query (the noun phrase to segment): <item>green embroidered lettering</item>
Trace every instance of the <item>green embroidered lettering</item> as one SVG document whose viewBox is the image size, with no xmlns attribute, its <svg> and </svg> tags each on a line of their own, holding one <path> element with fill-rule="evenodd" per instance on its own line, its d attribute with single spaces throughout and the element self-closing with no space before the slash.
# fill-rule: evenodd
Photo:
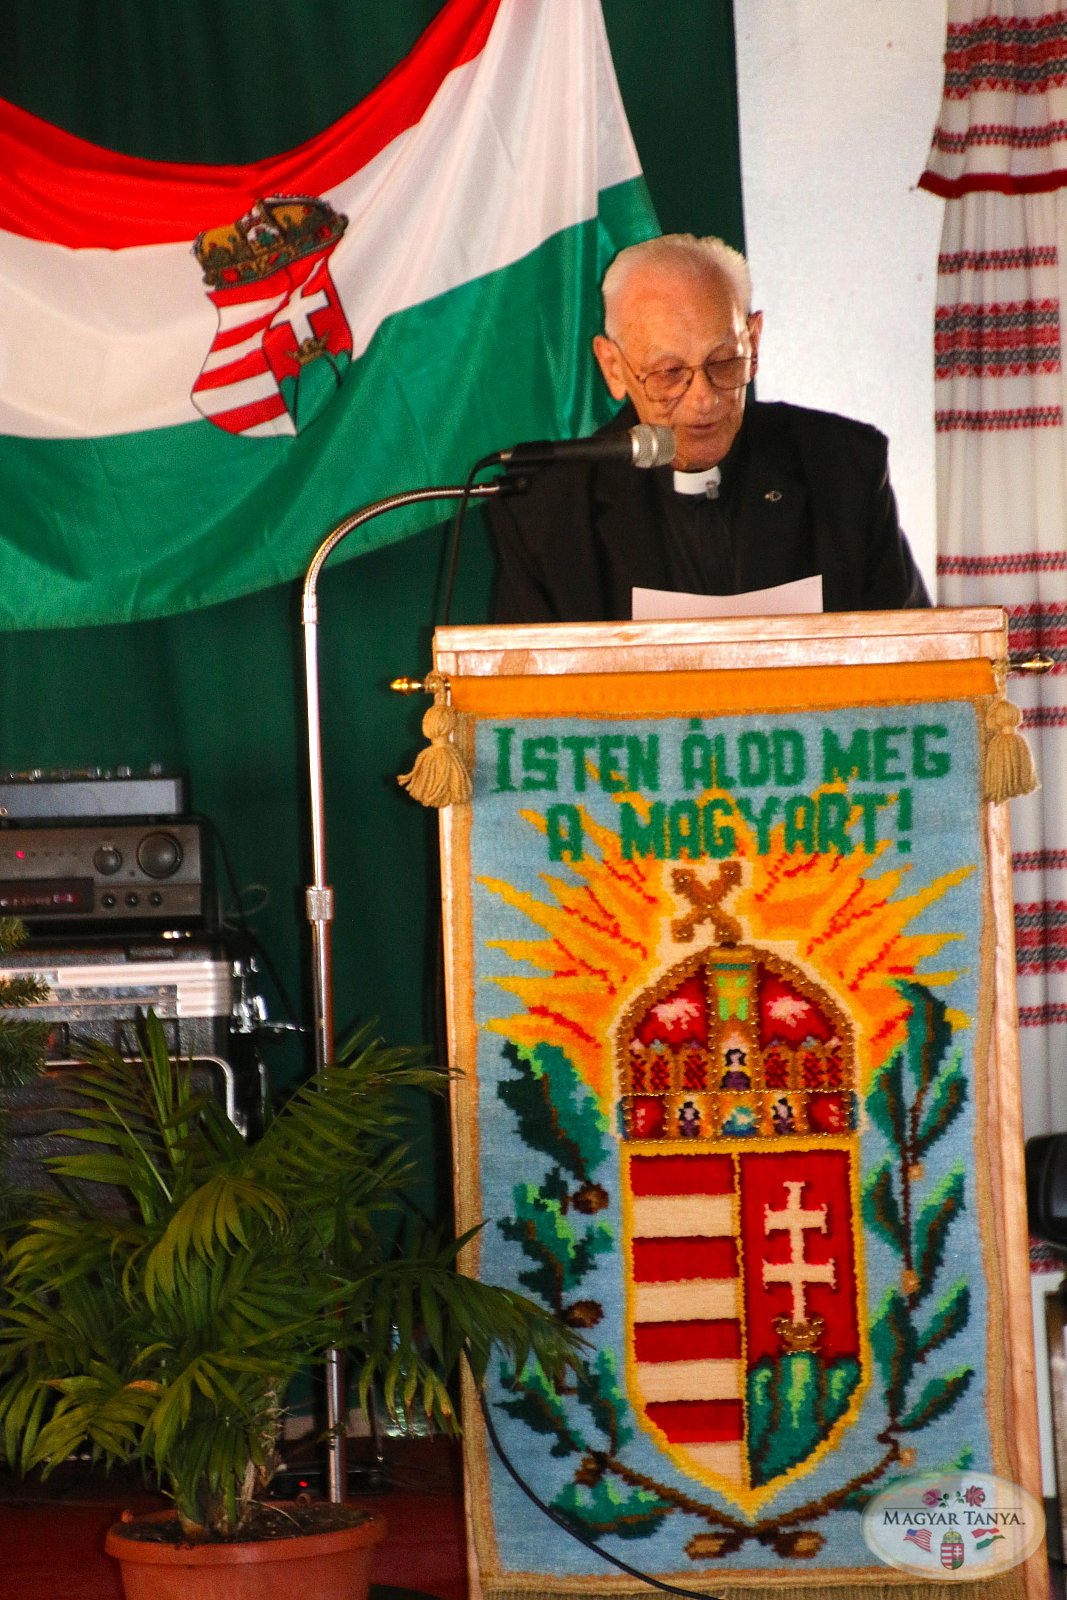
<svg viewBox="0 0 1067 1600">
<path fill-rule="evenodd" d="M 929 741 L 948 739 L 948 729 L 943 725 L 917 724 L 912 731 L 912 772 L 916 778 L 934 778 L 948 775 L 951 765 L 951 758 L 947 751 L 929 749 Z"/>
<path fill-rule="evenodd" d="M 740 737 L 738 748 L 739 771 L 738 776 L 740 784 L 746 787 L 766 786 L 770 776 L 770 750 L 767 735 L 758 730 L 746 730 Z"/>
<path fill-rule="evenodd" d="M 579 808 L 569 804 L 559 804 L 548 807 L 546 814 L 547 834 L 550 860 L 557 861 L 568 859 L 575 862 L 583 859 L 583 830 Z"/>
<path fill-rule="evenodd" d="M 516 792 L 516 786 L 512 779 L 512 748 L 516 730 L 512 727 L 499 727 L 494 730 L 496 742 L 495 786 L 492 792 L 497 793 Z"/>
<path fill-rule="evenodd" d="M 803 783 L 806 777 L 806 754 L 803 735 L 795 729 L 777 728 L 772 733 L 771 740 L 775 785 L 781 789 Z"/>
<path fill-rule="evenodd" d="M 644 739 L 634 734 L 626 737 L 627 786 L 632 793 L 647 790 L 656 791 L 659 787 L 659 736 L 653 732 Z"/>
<path fill-rule="evenodd" d="M 613 736 L 601 735 L 599 739 L 599 786 L 604 792 L 611 793 L 626 789 L 626 780 L 618 770 L 616 764 L 621 758 L 624 742 L 621 736 Z"/>
<path fill-rule="evenodd" d="M 656 801 L 650 806 L 647 822 L 630 802 L 621 802 L 620 807 L 620 839 L 623 859 L 633 859 L 635 855 L 666 859 L 666 807 L 662 801 Z"/>
<path fill-rule="evenodd" d="M 874 776 L 877 781 L 884 782 L 908 777 L 904 768 L 898 742 L 906 737 L 907 729 L 903 727 L 880 727 L 875 730 L 873 738 L 874 762 Z"/>
<path fill-rule="evenodd" d="M 711 741 L 704 735 L 700 718 L 692 718 L 689 724 L 690 730 L 681 742 L 681 766 L 683 787 L 687 790 L 695 788 L 706 789 L 713 786 L 714 779 Z"/>
<path fill-rule="evenodd" d="M 730 821 L 719 820 L 732 817 L 732 808 L 728 800 L 718 797 L 708 801 L 702 808 L 702 833 L 705 852 L 714 859 L 721 859 L 734 854 L 736 847 L 736 832 Z"/>
<path fill-rule="evenodd" d="M 784 846 L 787 853 L 799 851 L 806 854 L 814 854 L 815 848 L 816 804 L 810 796 L 799 795 L 786 800 L 784 808 Z"/>
<path fill-rule="evenodd" d="M 540 790 L 555 790 L 558 785 L 558 742 L 552 735 L 524 739 L 522 743 L 522 764 L 524 775 L 522 785 L 523 791 Z"/>
<path fill-rule="evenodd" d="M 760 809 L 753 818 L 757 834 L 757 852 L 762 855 L 769 853 L 771 847 L 770 834 L 773 821 L 776 815 L 781 809 L 781 802 L 777 796 L 771 795 L 765 801 Z"/>
<path fill-rule="evenodd" d="M 913 825 L 912 814 L 912 792 L 910 788 L 901 788 L 897 795 L 898 814 L 897 823 L 899 834 L 897 846 L 898 850 L 903 853 L 909 853 L 911 849 L 911 843 L 910 838 L 906 837 L 910 832 Z"/>
<path fill-rule="evenodd" d="M 852 852 L 852 842 L 847 831 L 850 807 L 849 798 L 844 794 L 833 792 L 829 793 L 823 792 L 818 796 L 817 817 L 817 843 L 819 852 L 827 852 L 834 849 L 846 856 Z"/>
<path fill-rule="evenodd" d="M 574 790 L 580 793 L 586 791 L 587 769 L 587 759 L 596 746 L 596 737 L 588 735 L 567 735 L 560 739 L 561 746 L 571 755 L 573 764 L 572 781 Z"/>
<path fill-rule="evenodd" d="M 829 728 L 823 728 L 823 781 L 827 783 L 843 779 L 847 781 L 854 777 L 862 781 L 870 780 L 870 741 L 867 729 L 855 729 L 847 746 L 843 746 L 835 732 Z"/>
<path fill-rule="evenodd" d="M 677 800 L 670 806 L 668 814 L 668 854 L 671 859 L 677 859 L 684 853 L 692 860 L 698 859 L 701 854 L 701 818 L 698 803 L 692 800 Z"/>
<path fill-rule="evenodd" d="M 853 791 L 851 797 L 854 805 L 858 807 L 862 814 L 863 838 L 863 848 L 868 853 L 873 853 L 876 848 L 878 840 L 878 811 L 889 803 L 890 795 L 873 791 Z"/>
<path fill-rule="evenodd" d="M 721 733 L 717 733 L 711 738 L 712 754 L 712 786 L 730 790 L 735 784 L 735 780 L 731 774 L 727 758 L 725 736 Z"/>
</svg>

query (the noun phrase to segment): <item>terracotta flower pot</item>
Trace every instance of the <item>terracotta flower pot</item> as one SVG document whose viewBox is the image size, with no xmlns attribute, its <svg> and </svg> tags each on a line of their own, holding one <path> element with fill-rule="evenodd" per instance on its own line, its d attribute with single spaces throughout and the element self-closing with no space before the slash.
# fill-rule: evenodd
<svg viewBox="0 0 1067 1600">
<path fill-rule="evenodd" d="M 264 1540 L 219 1544 L 179 1544 L 130 1538 L 131 1523 L 114 1524 L 107 1532 L 105 1550 L 119 1561 L 126 1600 L 284 1600 L 293 1600 L 293 1596 L 314 1596 L 316 1600 L 367 1600 L 371 1551 L 385 1536 L 385 1519 L 369 1514 L 366 1519 L 348 1528 Z M 138 1522 L 174 1521 L 173 1513 L 163 1512 L 140 1518 Z"/>
</svg>

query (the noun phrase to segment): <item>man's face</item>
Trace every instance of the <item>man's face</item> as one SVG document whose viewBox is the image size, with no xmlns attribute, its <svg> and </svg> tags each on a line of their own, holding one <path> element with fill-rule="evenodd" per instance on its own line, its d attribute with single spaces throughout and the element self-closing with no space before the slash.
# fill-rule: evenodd
<svg viewBox="0 0 1067 1600">
<path fill-rule="evenodd" d="M 616 340 L 600 335 L 593 341 L 594 351 L 609 390 L 616 399 L 630 398 L 641 422 L 669 425 L 676 436 L 675 467 L 685 470 L 702 470 L 717 464 L 727 453 L 742 423 L 746 389 L 716 390 L 702 370 L 695 371 L 687 391 L 677 400 L 653 401 L 637 377 L 675 367 L 702 368 L 707 361 L 757 353 L 763 314 L 746 315 L 735 299 L 730 283 L 717 271 L 662 265 L 635 270 L 618 297 Z"/>
</svg>

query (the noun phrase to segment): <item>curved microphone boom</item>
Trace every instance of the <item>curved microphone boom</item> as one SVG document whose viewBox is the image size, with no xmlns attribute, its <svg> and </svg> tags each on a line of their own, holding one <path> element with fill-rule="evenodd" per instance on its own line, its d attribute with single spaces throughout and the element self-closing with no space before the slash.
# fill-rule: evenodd
<svg viewBox="0 0 1067 1600">
<path fill-rule="evenodd" d="M 625 431 L 608 432 L 574 440 L 538 441 L 520 444 L 500 452 L 494 459 L 511 468 L 527 468 L 565 461 L 624 461 L 643 469 L 665 466 L 671 462 L 675 453 L 675 437 L 672 429 L 662 425 L 640 424 Z"/>
</svg>

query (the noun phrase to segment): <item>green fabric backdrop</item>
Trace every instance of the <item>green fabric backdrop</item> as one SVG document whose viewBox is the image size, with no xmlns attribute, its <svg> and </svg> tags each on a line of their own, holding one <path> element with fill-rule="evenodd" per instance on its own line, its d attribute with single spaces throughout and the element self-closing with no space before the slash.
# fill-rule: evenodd
<svg viewBox="0 0 1067 1600">
<path fill-rule="evenodd" d="M 228 849 L 248 921 L 304 1020 L 309 1006 L 303 888 L 309 875 L 298 585 L 156 623 L 0 636 L 0 768 L 162 763 L 188 773 L 192 806 L 214 821 Z M 364 0 L 181 0 L 5 0 L 0 21 L 0 95 L 84 137 L 144 158 L 240 162 L 292 147 L 333 120 L 365 94 L 406 51 L 438 8 L 438 0 L 408 0 L 390 7 Z M 423 707 L 388 692 L 390 677 L 425 672 L 441 586 L 441 531 L 327 569 L 319 591 L 329 874 L 336 891 L 335 982 L 338 1030 L 374 1017 L 393 1041 L 432 1042 L 435 1016 L 436 820 L 404 796 L 394 781 L 419 746 Z M 742 238 L 731 0 L 603 0 L 624 100 L 662 226 Z M 493 569 L 487 539 L 477 514 L 468 525 L 452 618 L 458 622 L 486 621 Z M 295 1041 L 268 1046 L 267 1063 L 278 1084 L 302 1070 Z M 284 1004 L 269 976 L 264 987 L 273 1016 L 284 1016 Z M 327 529 L 308 528 L 308 557 Z M 436 1164 L 425 1163 L 428 1199 Z M 426 1129 L 427 1141 L 440 1146 L 440 1130 Z"/>
</svg>

